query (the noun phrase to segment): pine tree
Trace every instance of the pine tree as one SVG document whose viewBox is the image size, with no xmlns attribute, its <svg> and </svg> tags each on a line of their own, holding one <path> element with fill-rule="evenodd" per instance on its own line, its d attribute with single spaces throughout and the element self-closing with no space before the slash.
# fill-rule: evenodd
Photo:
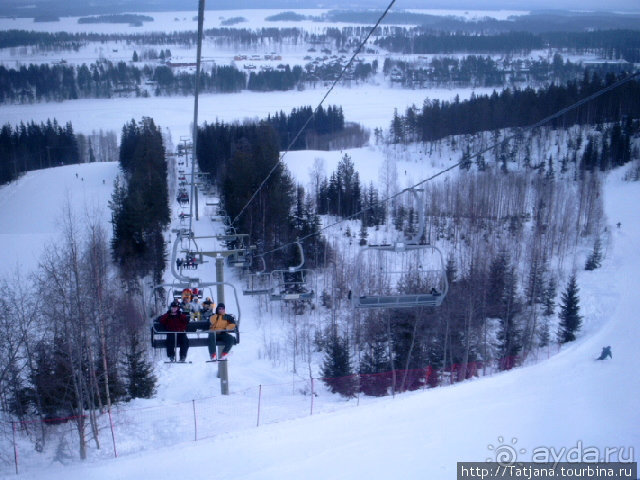
<svg viewBox="0 0 640 480">
<path fill-rule="evenodd" d="M 559 343 L 564 343 L 576 340 L 575 334 L 581 328 L 582 318 L 579 314 L 579 299 L 578 295 L 579 289 L 577 285 L 575 273 L 570 278 L 565 291 L 562 295 L 559 315 L 560 321 L 558 335 L 558 339 Z"/>
<path fill-rule="evenodd" d="M 333 334 L 327 343 L 325 358 L 322 367 L 321 373 L 323 377 L 322 380 L 329 388 L 332 393 L 338 393 L 346 397 L 353 397 L 357 389 L 350 357 L 349 352 L 348 339 L 341 339 L 337 334 Z"/>
<path fill-rule="evenodd" d="M 492 261 L 489 272 L 489 287 L 486 300 L 487 304 L 487 313 L 489 317 L 498 318 L 500 323 L 500 328 L 496 334 L 497 344 L 497 351 L 500 361 L 500 368 L 504 370 L 512 368 L 516 359 L 522 348 L 522 334 L 517 315 L 521 312 L 521 302 L 517 294 L 517 286 L 518 282 L 515 268 L 511 263 L 509 256 L 505 251 L 501 251 Z"/>
<path fill-rule="evenodd" d="M 531 306 L 535 303 L 542 303 L 544 295 L 544 279 L 548 266 L 545 259 L 541 259 L 539 255 L 534 254 L 531 264 L 526 286 L 525 287 L 525 293 L 527 301 L 527 305 Z"/>
<path fill-rule="evenodd" d="M 391 125 L 391 143 L 396 144 L 403 143 L 405 139 L 404 132 L 404 123 L 402 118 L 398 114 L 397 110 L 398 109 L 394 110 L 394 114 Z"/>
<path fill-rule="evenodd" d="M 544 307 L 543 314 L 545 316 L 550 316 L 554 315 L 555 311 L 555 299 L 557 291 L 557 286 L 555 278 L 551 277 L 548 282 L 546 288 L 544 289 L 542 302 Z"/>
<path fill-rule="evenodd" d="M 125 356 L 124 366 L 127 379 L 127 392 L 130 399 L 139 398 L 150 398 L 155 394 L 157 378 L 153 373 L 153 368 L 151 364 L 144 359 L 145 351 L 140 345 L 139 339 L 137 334 L 132 334 L 129 340 L 129 349 Z"/>
<path fill-rule="evenodd" d="M 585 263 L 585 270 L 595 270 L 601 266 L 602 256 L 601 240 L 597 237 L 594 243 L 594 247 L 592 252 L 587 259 Z"/>
<path fill-rule="evenodd" d="M 366 395 L 375 396 L 383 396 L 387 394 L 392 383 L 390 375 L 376 375 L 388 370 L 389 366 L 387 342 L 377 337 L 368 347 L 370 347 L 363 353 L 360 365 L 360 391 Z"/>
<path fill-rule="evenodd" d="M 538 332 L 538 347 L 545 347 L 549 344 L 550 340 L 550 336 L 549 317 L 544 316 L 541 322 Z"/>
<path fill-rule="evenodd" d="M 472 164 L 470 156 L 470 148 L 468 145 L 459 163 L 459 168 L 462 170 L 467 170 L 467 171 L 471 168 Z"/>
<path fill-rule="evenodd" d="M 505 273 L 505 286 L 501 303 L 500 327 L 501 327 L 497 334 L 498 346 L 502 369 L 509 369 L 513 367 L 517 356 L 523 348 L 523 343 L 521 327 L 518 323 L 518 315 L 521 309 L 520 301 L 516 293 L 517 281 L 515 267 L 509 264 Z"/>
</svg>

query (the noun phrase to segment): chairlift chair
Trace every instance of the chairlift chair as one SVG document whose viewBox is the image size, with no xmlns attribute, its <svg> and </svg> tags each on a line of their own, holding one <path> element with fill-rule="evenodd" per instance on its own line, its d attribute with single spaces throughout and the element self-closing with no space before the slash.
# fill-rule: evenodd
<svg viewBox="0 0 640 480">
<path fill-rule="evenodd" d="M 218 211 L 210 217 L 212 221 L 217 221 L 222 222 L 225 227 L 226 229 L 226 227 L 231 225 L 231 221 L 224 210 L 218 209 Z"/>
<path fill-rule="evenodd" d="M 274 270 L 270 274 L 270 285 L 272 290 L 269 297 L 273 301 L 281 301 L 306 300 L 314 298 L 315 294 L 313 286 L 315 285 L 315 271 L 308 269 L 302 269 L 304 262 L 304 252 L 300 242 L 296 242 L 300 257 L 300 263 L 287 269 Z"/>
<path fill-rule="evenodd" d="M 176 199 L 179 204 L 188 203 L 189 203 L 189 195 L 186 191 L 186 190 L 181 189 L 178 193 Z"/>
<path fill-rule="evenodd" d="M 251 267 L 252 261 L 252 251 L 256 247 L 249 245 L 249 234 L 237 234 L 235 235 L 228 236 L 226 243 L 227 248 L 234 252 L 227 256 L 227 264 L 233 267 L 247 269 Z"/>
<path fill-rule="evenodd" d="M 286 300 L 284 301 L 311 299 L 316 295 L 312 287 L 315 277 L 313 271 L 308 269 L 290 269 L 288 270 L 275 270 L 270 273 L 270 283 L 271 287 L 270 300 L 277 301 Z"/>
<path fill-rule="evenodd" d="M 227 264 L 232 267 L 237 268 L 247 269 L 251 267 L 252 261 L 252 256 L 251 252 L 249 248 L 240 249 L 227 257 Z"/>
<path fill-rule="evenodd" d="M 236 328 L 228 332 L 235 336 L 235 343 L 240 344 L 240 326 L 241 312 L 238 298 L 236 288 L 233 284 L 226 282 L 206 282 L 198 286 L 188 283 L 175 283 L 156 286 L 154 289 L 164 289 L 171 298 L 167 298 L 167 306 L 175 299 L 180 299 L 185 288 L 196 289 L 198 298 L 209 297 L 214 299 L 214 288 L 221 286 L 226 289 L 230 288 L 233 293 L 236 308 L 234 316 L 236 324 Z M 191 320 L 188 325 L 186 333 L 189 340 L 189 347 L 207 347 L 210 324 L 208 320 Z M 167 344 L 167 336 L 174 332 L 169 332 L 164 329 L 163 325 L 158 322 L 161 315 L 157 315 L 152 319 L 150 328 L 151 336 L 151 346 L 155 349 L 165 349 Z M 219 339 L 216 344 L 220 346 L 224 345 Z M 230 298 L 226 294 L 225 298 Z"/>
<path fill-rule="evenodd" d="M 247 280 L 242 292 L 246 296 L 270 295 L 273 290 L 271 286 L 271 276 L 269 272 L 266 272 L 266 264 L 263 256 L 259 256 L 262 266 L 260 271 L 250 273 L 246 276 Z"/>
<path fill-rule="evenodd" d="M 185 257 L 182 260 L 182 264 L 183 268 L 192 269 L 197 269 L 199 265 L 205 263 L 203 256 L 200 252 L 189 250 L 183 250 L 183 253 L 185 253 Z"/>
<path fill-rule="evenodd" d="M 448 284 L 442 252 L 435 246 L 428 244 L 407 244 L 399 242 L 392 245 L 370 245 L 359 252 L 356 264 L 356 278 L 352 288 L 351 297 L 354 308 L 398 308 L 437 307 L 441 305 L 448 292 Z"/>
</svg>

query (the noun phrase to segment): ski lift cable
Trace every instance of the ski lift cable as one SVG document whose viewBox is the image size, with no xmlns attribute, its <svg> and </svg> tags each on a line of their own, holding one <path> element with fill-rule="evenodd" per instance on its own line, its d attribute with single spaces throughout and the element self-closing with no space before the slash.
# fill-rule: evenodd
<svg viewBox="0 0 640 480">
<path fill-rule="evenodd" d="M 519 133 L 535 129 L 563 115 L 628 82 L 640 75 L 640 70 L 601 89 L 585 98 L 546 117 L 531 125 L 525 127 L 521 127 L 517 132 L 500 140 L 464 159 L 465 162 L 470 161 L 495 148 L 500 144 L 511 140 L 516 137 Z M 305 235 L 296 240 L 263 253 L 260 256 L 271 254 L 312 237 L 349 220 L 355 219 L 367 211 L 382 205 L 408 192 L 412 192 L 415 189 L 440 176 L 445 174 L 458 167 L 464 162 L 462 160 L 416 183 L 353 214 L 321 228 L 316 232 Z"/>
<path fill-rule="evenodd" d="M 315 117 L 318 111 L 322 106 L 324 102 L 352 64 L 370 37 L 385 17 L 394 4 L 396 0 L 392 0 L 377 21 L 357 47 L 349 60 L 342 69 L 312 113 L 298 131 L 285 150 L 252 195 L 233 220 L 231 224 L 235 224 L 258 194 L 289 152 L 300 136 Z"/>
</svg>

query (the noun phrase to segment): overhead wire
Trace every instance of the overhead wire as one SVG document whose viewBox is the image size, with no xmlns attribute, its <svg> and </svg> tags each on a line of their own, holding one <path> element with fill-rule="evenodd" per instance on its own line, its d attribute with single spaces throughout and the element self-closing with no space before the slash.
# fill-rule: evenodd
<svg viewBox="0 0 640 480">
<path fill-rule="evenodd" d="M 231 223 L 233 226 L 256 197 L 282 162 L 285 157 L 312 120 L 313 120 L 327 98 L 352 64 L 370 37 L 380 24 L 394 4 L 396 0 L 392 0 L 367 34 L 354 51 L 349 61 L 346 63 L 321 100 L 290 142 L 285 150 L 249 199 L 236 216 Z"/>
<path fill-rule="evenodd" d="M 278 247 L 263 253 L 258 256 L 263 256 L 277 252 L 295 244 L 317 235 L 340 224 L 358 217 L 367 211 L 382 205 L 410 191 L 415 189 L 436 178 L 447 173 L 456 168 L 460 167 L 463 163 L 468 162 L 497 147 L 501 144 L 508 142 L 522 133 L 528 131 L 538 128 L 551 121 L 565 114 L 630 81 L 636 77 L 640 76 L 640 71 L 637 71 L 599 90 L 567 107 L 563 108 L 556 112 L 532 124 L 525 127 L 520 127 L 517 132 L 507 136 L 500 140 L 490 145 L 442 170 L 441 170 L 409 187 L 407 187 L 388 197 L 353 214 L 321 228 L 317 231 L 306 235 L 297 239 L 296 242 L 290 242 Z"/>
</svg>

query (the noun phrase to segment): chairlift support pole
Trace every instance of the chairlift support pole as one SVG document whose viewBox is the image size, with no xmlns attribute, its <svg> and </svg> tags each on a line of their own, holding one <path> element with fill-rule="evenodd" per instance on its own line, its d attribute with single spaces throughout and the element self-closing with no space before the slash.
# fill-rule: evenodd
<svg viewBox="0 0 640 480">
<path fill-rule="evenodd" d="M 223 256 L 218 254 L 216 257 L 216 282 L 222 282 L 217 285 L 217 304 L 225 303 L 224 288 L 224 264 L 224 260 Z M 220 380 L 221 395 L 229 395 L 228 363 L 227 361 L 218 362 L 218 376 Z M 217 350 L 218 358 L 221 358 L 223 347 L 218 345 Z"/>
<path fill-rule="evenodd" d="M 194 185 L 193 190 L 194 188 L 194 195 L 193 197 L 195 205 L 195 220 L 198 221 L 199 219 L 198 197 L 198 189 L 197 185 Z"/>
<path fill-rule="evenodd" d="M 198 129 L 198 107 L 200 84 L 201 58 L 202 48 L 203 28 L 205 0 L 199 0 L 198 13 L 198 26 L 197 49 L 195 85 L 194 102 L 194 112 L 191 157 L 192 162 L 191 169 L 192 173 L 191 180 L 191 194 L 190 211 L 191 215 L 190 220 L 190 231 L 192 224 L 194 203 L 193 201 L 195 190 L 195 161 L 197 153 Z M 196 217 L 197 215 L 197 202 L 196 204 Z"/>
</svg>

